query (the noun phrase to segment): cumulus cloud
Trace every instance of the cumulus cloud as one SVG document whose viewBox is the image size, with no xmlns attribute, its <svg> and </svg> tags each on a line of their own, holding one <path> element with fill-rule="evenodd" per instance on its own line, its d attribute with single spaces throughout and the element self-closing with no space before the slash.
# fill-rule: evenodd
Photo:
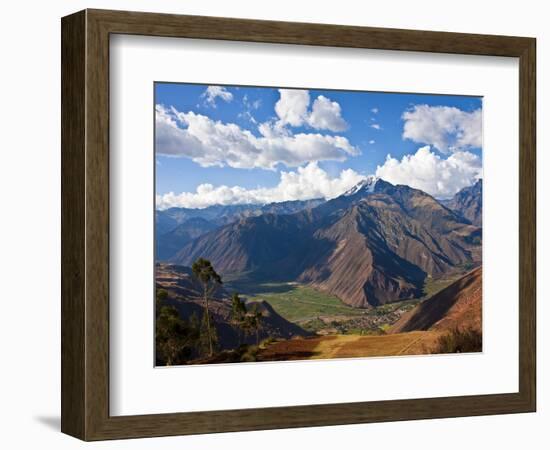
<svg viewBox="0 0 550 450">
<path fill-rule="evenodd" d="M 308 118 L 308 122 L 313 128 L 320 129 L 327 129 L 336 132 L 347 130 L 347 124 L 341 116 L 341 108 L 339 104 L 321 95 L 319 95 L 312 105 L 312 110 Z"/>
<path fill-rule="evenodd" d="M 235 124 L 215 121 L 206 116 L 192 112 L 181 112 L 172 107 L 168 108 L 156 104 L 156 152 L 161 155 L 188 157 L 203 167 L 216 166 L 228 166 L 236 168 L 255 168 L 274 169 L 280 163 L 290 167 L 297 167 L 306 163 L 325 160 L 344 161 L 348 156 L 359 155 L 359 150 L 344 137 L 309 133 L 293 134 L 277 123 L 264 123 L 259 126 L 261 136 L 257 136 Z"/>
<path fill-rule="evenodd" d="M 216 100 L 219 96 L 223 101 L 228 102 L 232 102 L 233 96 L 225 87 L 217 86 L 209 86 L 202 95 L 210 106 L 216 107 Z"/>
<path fill-rule="evenodd" d="M 461 189 L 471 185 L 482 176 L 482 162 L 478 156 L 468 151 L 457 151 L 444 160 L 432 151 L 429 145 L 417 150 L 415 154 L 404 156 L 400 161 L 388 155 L 383 165 L 377 167 L 376 172 L 377 176 L 393 184 L 404 184 L 424 191 L 437 198 L 447 198 L 452 196 Z"/>
<path fill-rule="evenodd" d="M 377 114 L 379 111 L 379 109 L 375 107 L 376 108 L 372 108 L 371 111 L 372 113 Z"/>
<path fill-rule="evenodd" d="M 402 116 L 404 121 L 403 138 L 419 143 L 430 144 L 441 152 L 446 153 L 465 150 L 482 146 L 482 119 L 481 108 L 471 112 L 463 111 L 455 107 L 441 106 L 415 105 L 412 109 L 404 112 Z"/>
<path fill-rule="evenodd" d="M 373 145 L 374 143 L 375 145 L 376 141 L 372 139 L 370 141 L 369 139 L 369 144 Z"/>
<path fill-rule="evenodd" d="M 379 124 L 375 123 L 371 124 L 370 127 L 374 129 L 379 130 L 381 129 L 381 126 Z"/>
<path fill-rule="evenodd" d="M 337 177 L 332 177 L 315 163 L 310 163 L 304 167 L 300 167 L 295 171 L 281 171 L 279 183 L 275 187 L 267 188 L 248 189 L 238 186 L 231 187 L 224 185 L 215 187 L 211 184 L 202 184 L 197 187 L 195 192 L 184 192 L 177 194 L 170 192 L 156 197 L 157 209 L 163 209 L 175 207 L 202 208 L 217 204 L 225 205 L 240 204 L 263 204 L 293 200 L 306 200 L 316 198 L 330 199 L 340 195 L 355 185 L 366 177 L 350 169 L 343 170 Z"/>
<path fill-rule="evenodd" d="M 340 105 L 324 96 L 320 95 L 315 99 L 309 110 L 310 98 L 309 91 L 305 90 L 289 89 L 279 89 L 280 98 L 275 105 L 275 111 L 278 117 L 278 122 L 279 126 L 289 125 L 295 127 L 308 125 L 315 129 L 324 129 L 336 132 L 345 131 L 349 126 L 342 117 Z"/>
<path fill-rule="evenodd" d="M 282 125 L 290 125 L 296 127 L 303 125 L 307 121 L 308 111 L 310 100 L 309 92 L 307 90 L 289 89 L 279 89 L 280 98 L 275 105 L 275 111 Z"/>
</svg>

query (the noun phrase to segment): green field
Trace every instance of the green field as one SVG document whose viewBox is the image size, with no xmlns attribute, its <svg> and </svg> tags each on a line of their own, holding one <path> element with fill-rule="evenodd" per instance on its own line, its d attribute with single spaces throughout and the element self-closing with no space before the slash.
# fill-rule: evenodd
<svg viewBox="0 0 550 450">
<path fill-rule="evenodd" d="M 300 322 L 313 319 L 319 316 L 329 316 L 333 315 L 344 316 L 351 316 L 363 314 L 363 310 L 351 307 L 344 304 L 341 300 L 334 296 L 316 290 L 308 286 L 288 282 L 286 283 L 267 283 L 256 285 L 241 285 L 242 296 L 248 301 L 257 301 L 262 300 L 266 301 L 274 308 L 276 312 L 290 321 L 295 322 Z"/>
<path fill-rule="evenodd" d="M 411 309 L 421 301 L 433 295 L 450 284 L 460 276 L 455 274 L 444 279 L 427 279 L 424 288 L 424 295 L 419 298 L 401 301 L 379 306 L 368 310 L 355 308 L 345 304 L 338 298 L 332 295 L 321 292 L 309 286 L 293 282 L 272 282 L 260 283 L 242 279 L 228 281 L 225 286 L 239 293 L 247 302 L 264 300 L 269 303 L 279 315 L 290 321 L 304 326 L 311 331 L 317 331 L 330 326 L 335 326 L 336 322 L 347 322 L 353 329 L 352 322 L 364 321 L 370 318 L 387 316 L 392 324 L 399 317 L 392 313 L 401 314 Z M 364 322 L 355 324 L 362 330 L 365 326 Z M 376 329 L 383 328 L 384 323 L 377 323 Z M 328 320 L 319 320 L 319 318 L 334 317 Z"/>
</svg>

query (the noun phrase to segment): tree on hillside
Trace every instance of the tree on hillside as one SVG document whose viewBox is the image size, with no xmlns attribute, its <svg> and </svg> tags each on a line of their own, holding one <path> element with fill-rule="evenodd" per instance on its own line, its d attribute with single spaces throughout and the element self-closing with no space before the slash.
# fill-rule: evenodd
<svg viewBox="0 0 550 450">
<path fill-rule="evenodd" d="M 160 313 L 161 309 L 165 302 L 168 297 L 168 292 L 164 289 L 160 288 L 156 290 L 156 294 L 155 313 L 156 317 L 158 317 Z"/>
<path fill-rule="evenodd" d="M 202 291 L 205 308 L 205 317 L 203 318 L 206 327 L 208 338 L 209 356 L 213 356 L 213 333 L 210 319 L 209 304 L 209 297 L 222 282 L 220 275 L 216 273 L 210 261 L 203 258 L 200 258 L 194 262 L 192 266 L 192 271 L 194 275 L 200 282 L 202 286 Z"/>
<path fill-rule="evenodd" d="M 233 293 L 232 298 L 231 321 L 234 326 L 236 326 L 238 335 L 238 341 L 239 347 L 242 343 L 242 336 L 245 329 L 244 324 L 247 312 L 245 303 L 239 297 L 238 293 Z"/>
<path fill-rule="evenodd" d="M 174 306 L 168 305 L 166 301 L 169 296 L 167 290 L 157 287 L 156 294 L 155 314 L 156 320 L 155 327 L 156 359 L 159 364 L 171 365 L 183 363 L 193 357 L 196 353 L 196 349 L 200 336 L 200 325 L 196 312 L 192 315 L 189 321 L 182 319 L 178 311 Z"/>
<path fill-rule="evenodd" d="M 173 365 L 177 359 L 182 345 L 182 328 L 179 316 L 176 309 L 173 307 L 164 306 L 158 309 L 155 330 L 156 352 L 156 357 L 158 361 L 163 361 L 165 365 Z"/>
<path fill-rule="evenodd" d="M 191 324 L 180 318 L 178 311 L 174 306 L 161 306 L 156 319 L 156 324 L 155 331 L 157 360 L 169 366 L 181 363 L 192 357 L 198 338 L 198 332 L 200 331 Z"/>
<path fill-rule="evenodd" d="M 251 311 L 247 312 L 245 320 L 246 323 L 245 328 L 251 331 L 254 331 L 256 339 L 256 345 L 259 345 L 259 332 L 262 327 L 262 322 L 263 314 L 259 309 L 257 303 L 255 303 Z"/>
<path fill-rule="evenodd" d="M 207 355 L 212 356 L 213 352 L 218 350 L 218 345 L 219 341 L 216 327 L 213 323 L 209 329 L 209 323 L 208 317 L 205 312 L 200 323 L 198 342 L 197 348 L 200 355 Z"/>
</svg>

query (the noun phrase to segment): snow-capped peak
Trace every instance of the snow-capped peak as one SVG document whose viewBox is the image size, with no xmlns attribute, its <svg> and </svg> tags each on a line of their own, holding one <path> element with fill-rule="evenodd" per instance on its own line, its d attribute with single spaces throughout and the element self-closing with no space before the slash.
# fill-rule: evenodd
<svg viewBox="0 0 550 450">
<path fill-rule="evenodd" d="M 374 192 L 375 185 L 379 178 L 373 175 L 368 176 L 368 177 L 361 181 L 343 194 L 343 195 L 348 196 L 354 195 L 360 191 L 367 193 L 371 193 Z"/>
</svg>

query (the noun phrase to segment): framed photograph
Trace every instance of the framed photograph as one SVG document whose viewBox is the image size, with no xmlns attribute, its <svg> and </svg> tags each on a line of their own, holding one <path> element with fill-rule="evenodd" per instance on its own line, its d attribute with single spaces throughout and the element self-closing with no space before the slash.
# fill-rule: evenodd
<svg viewBox="0 0 550 450">
<path fill-rule="evenodd" d="M 85 440 L 128 438 L 526 412 L 536 411 L 535 218 L 535 39 L 527 38 L 97 10 L 87 10 L 62 18 L 62 431 Z"/>
</svg>

